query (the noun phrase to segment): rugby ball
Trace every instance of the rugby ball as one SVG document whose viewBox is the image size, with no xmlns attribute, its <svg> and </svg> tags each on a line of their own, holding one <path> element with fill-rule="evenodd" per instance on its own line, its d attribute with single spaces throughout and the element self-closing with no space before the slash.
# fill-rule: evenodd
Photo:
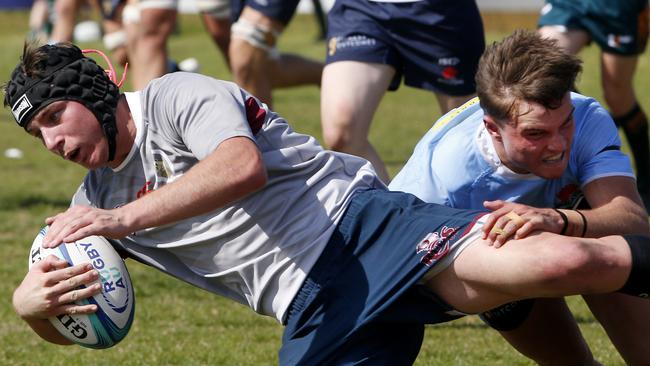
<svg viewBox="0 0 650 366">
<path fill-rule="evenodd" d="M 134 317 L 135 305 L 134 292 L 127 269 L 123 260 L 111 245 L 105 238 L 97 236 L 91 236 L 72 243 L 61 244 L 55 248 L 42 248 L 42 241 L 47 231 L 45 226 L 34 240 L 30 251 L 29 262 L 29 267 L 51 254 L 65 260 L 71 265 L 91 262 L 100 275 L 98 280 L 101 284 L 102 288 L 101 292 L 90 298 L 77 301 L 78 304 L 97 304 L 97 311 L 92 314 L 64 314 L 49 319 L 56 329 L 64 336 L 71 341 L 85 347 L 99 349 L 109 348 L 121 341 L 128 333 Z"/>
</svg>

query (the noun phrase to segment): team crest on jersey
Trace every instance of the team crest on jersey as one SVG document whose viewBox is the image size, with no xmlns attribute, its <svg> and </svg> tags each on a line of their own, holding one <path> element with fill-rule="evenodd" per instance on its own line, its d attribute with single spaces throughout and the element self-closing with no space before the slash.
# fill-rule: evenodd
<svg viewBox="0 0 650 366">
<path fill-rule="evenodd" d="M 157 177 L 166 180 L 174 175 L 171 162 L 170 162 L 165 154 L 159 151 L 154 151 L 153 154 L 154 166 Z"/>
<path fill-rule="evenodd" d="M 587 203 L 585 199 L 584 194 L 580 189 L 578 185 L 574 184 L 567 184 L 556 194 L 556 198 L 555 207 L 558 208 L 574 209 L 583 208 L 587 208 Z"/>
<path fill-rule="evenodd" d="M 452 228 L 445 226 L 438 232 L 433 232 L 428 234 L 416 245 L 416 254 L 424 253 L 420 260 L 420 262 L 427 266 L 431 266 L 436 261 L 444 256 L 449 252 L 450 247 L 449 240 L 458 232 L 458 228 Z"/>
</svg>

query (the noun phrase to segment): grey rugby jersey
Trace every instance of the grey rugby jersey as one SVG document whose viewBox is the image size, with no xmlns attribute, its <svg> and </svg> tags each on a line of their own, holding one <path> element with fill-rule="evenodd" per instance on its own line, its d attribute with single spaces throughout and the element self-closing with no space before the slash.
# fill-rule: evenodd
<svg viewBox="0 0 650 366">
<path fill-rule="evenodd" d="M 383 186 L 367 161 L 353 156 L 324 150 L 314 138 L 294 132 L 284 120 L 235 84 L 195 74 L 174 73 L 152 81 L 142 92 L 125 94 L 137 129 L 134 146 L 125 161 L 117 169 L 104 168 L 90 171 L 73 199 L 73 204 L 90 204 L 99 208 L 110 209 L 126 204 L 177 179 L 195 164 L 215 150 L 222 141 L 235 136 L 245 136 L 254 141 L 261 152 L 268 175 L 267 185 L 260 191 L 209 213 L 164 226 L 151 228 L 134 233 L 116 243 L 134 257 L 167 273 L 204 289 L 233 299 L 249 306 L 258 313 L 273 316 L 281 322 L 291 301 L 328 241 L 331 233 L 355 191 Z"/>
</svg>

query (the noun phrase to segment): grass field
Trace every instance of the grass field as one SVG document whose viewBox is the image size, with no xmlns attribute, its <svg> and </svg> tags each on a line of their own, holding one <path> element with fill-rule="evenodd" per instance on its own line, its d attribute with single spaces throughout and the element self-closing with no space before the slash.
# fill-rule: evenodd
<svg viewBox="0 0 650 366">
<path fill-rule="evenodd" d="M 10 147 L 18 147 L 26 153 L 23 159 L 10 159 L 0 156 L 0 258 L 3 263 L 0 272 L 0 365 L 79 365 L 83 364 L 116 365 L 275 365 L 282 328 L 274 320 L 255 315 L 248 309 L 170 278 L 154 270 L 129 260 L 128 265 L 136 291 L 137 304 L 136 319 L 128 337 L 116 348 L 100 351 L 50 345 L 40 340 L 15 314 L 11 305 L 11 293 L 26 273 L 28 248 L 47 216 L 66 209 L 69 199 L 84 175 L 84 171 L 51 155 L 17 127 L 6 108 L 0 114 L 0 152 Z M 531 365 L 476 317 L 467 317 L 450 323 L 429 327 L 416 365 Z M 403 87 L 397 92 L 388 94 L 382 103 L 374 121 L 371 138 L 393 174 L 397 172 L 417 141 L 439 115 L 433 96 L 426 92 Z M 231 78 L 196 17 L 188 15 L 181 19 L 181 32 L 171 40 L 171 53 L 179 59 L 191 56 L 199 58 L 203 73 L 225 79 Z M 275 92 L 275 109 L 289 120 L 297 130 L 320 137 L 319 116 L 319 90 L 313 86 Z M 18 59 L 27 29 L 27 12 L 7 12 L 0 14 L 0 44 L 4 45 L 0 57 L 0 81 L 5 82 Z M 605 365 L 624 364 L 601 329 L 579 298 L 569 298 L 570 305 L 596 357 Z M 318 33 L 312 17 L 298 16 L 281 40 L 280 48 L 323 59 L 324 44 L 315 40 Z M 485 15 L 488 40 L 499 39 L 516 27 L 533 27 L 536 17 L 529 15 Z M 579 84 L 580 91 L 600 98 L 597 50 L 592 47 L 583 53 L 586 71 Z M 642 56 L 636 81 L 642 104 L 648 109 L 649 66 L 647 56 Z M 98 44 L 83 44 L 83 47 L 102 47 Z"/>
</svg>

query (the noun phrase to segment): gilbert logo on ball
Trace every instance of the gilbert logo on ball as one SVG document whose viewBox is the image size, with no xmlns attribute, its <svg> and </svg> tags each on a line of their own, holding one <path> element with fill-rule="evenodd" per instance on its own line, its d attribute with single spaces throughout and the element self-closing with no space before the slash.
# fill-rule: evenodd
<svg viewBox="0 0 650 366">
<path fill-rule="evenodd" d="M 105 238 L 97 236 L 91 236 L 72 243 L 61 244 L 55 248 L 42 248 L 42 241 L 47 231 L 47 227 L 41 230 L 33 242 L 30 252 L 29 261 L 29 267 L 49 255 L 54 255 L 65 260 L 71 265 L 91 262 L 100 275 L 98 280 L 102 287 L 101 293 L 97 294 L 90 298 L 77 301 L 78 304 L 96 304 L 98 309 L 95 313 L 86 315 L 78 314 L 71 315 L 65 314 L 49 319 L 56 329 L 69 340 L 85 347 L 101 349 L 110 347 L 121 341 L 128 333 L 134 318 L 135 306 L 134 292 L 127 269 L 123 260 L 111 245 Z"/>
</svg>

